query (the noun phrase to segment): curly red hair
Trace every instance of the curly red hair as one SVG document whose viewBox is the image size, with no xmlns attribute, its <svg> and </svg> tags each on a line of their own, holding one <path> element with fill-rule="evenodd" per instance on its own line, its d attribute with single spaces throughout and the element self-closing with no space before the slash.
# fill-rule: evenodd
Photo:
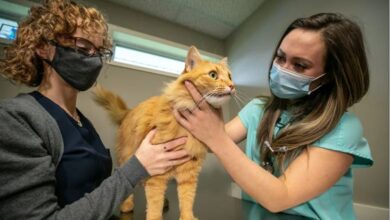
<svg viewBox="0 0 390 220">
<path fill-rule="evenodd" d="M 24 84 L 28 86 L 39 86 L 42 77 L 42 60 L 36 54 L 36 49 L 51 40 L 56 40 L 62 36 L 71 36 L 76 30 L 76 28 L 81 28 L 85 33 L 92 34 L 98 34 L 103 37 L 103 47 L 107 48 L 111 48 L 111 41 L 108 35 L 108 27 L 105 19 L 101 12 L 94 8 L 86 7 L 69 0 L 45 0 L 41 6 L 32 7 L 29 12 L 28 16 L 20 23 L 15 41 L 5 50 L 5 58 L 0 61 L 0 71 L 3 76 L 13 82 Z"/>
</svg>

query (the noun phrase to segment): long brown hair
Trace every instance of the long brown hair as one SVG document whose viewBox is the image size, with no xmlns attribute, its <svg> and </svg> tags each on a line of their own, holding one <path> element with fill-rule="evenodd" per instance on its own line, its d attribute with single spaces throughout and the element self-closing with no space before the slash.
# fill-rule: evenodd
<svg viewBox="0 0 390 220">
<path fill-rule="evenodd" d="M 297 100 L 292 104 L 287 100 L 279 98 L 273 95 L 265 105 L 265 110 L 264 115 L 260 123 L 258 134 L 258 143 L 260 147 L 261 161 L 269 161 L 272 153 L 269 148 L 264 145 L 264 141 L 268 141 L 273 149 L 285 146 L 288 150 L 286 153 L 275 153 L 276 168 L 283 173 L 287 165 L 286 161 L 291 161 L 297 157 L 303 150 L 330 131 L 335 127 L 347 108 L 358 102 L 367 92 L 369 85 L 369 73 L 362 33 L 358 25 L 350 20 L 339 14 L 331 13 L 321 13 L 305 18 L 300 18 L 291 23 L 282 36 L 275 50 L 273 58 L 276 56 L 276 52 L 285 36 L 295 29 L 301 29 L 314 31 L 318 31 L 321 35 L 326 47 L 325 68 L 328 79 L 328 83 L 309 96 Z M 280 131 L 277 137 L 271 139 L 275 124 L 280 115 L 280 112 L 288 108 L 292 116 L 292 120 L 289 125 Z"/>
<path fill-rule="evenodd" d="M 72 35 L 78 26 L 85 32 L 89 34 L 98 34 L 103 37 L 103 45 L 106 49 L 111 47 L 111 41 L 108 36 L 108 28 L 105 20 L 102 14 L 97 10 L 93 8 L 88 8 L 69 0 L 45 0 L 42 5 L 30 8 L 29 14 L 19 25 L 15 41 L 6 49 L 5 59 L 0 60 L 0 74 L 13 82 L 20 83 L 30 86 L 38 86 L 42 78 L 42 60 L 36 54 L 36 49 L 45 44 L 51 40 L 57 40 L 59 37 Z"/>
</svg>

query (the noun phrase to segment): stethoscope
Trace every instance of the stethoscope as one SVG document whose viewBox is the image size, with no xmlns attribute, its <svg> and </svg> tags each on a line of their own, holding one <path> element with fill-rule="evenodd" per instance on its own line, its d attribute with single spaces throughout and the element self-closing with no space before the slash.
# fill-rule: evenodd
<svg viewBox="0 0 390 220">
<path fill-rule="evenodd" d="M 288 150 L 287 146 L 277 147 L 272 147 L 269 142 L 269 141 L 265 140 L 263 144 L 269 149 L 272 154 L 279 153 L 286 153 L 289 149 Z M 272 174 L 274 171 L 274 167 L 272 161 L 271 163 L 271 158 L 270 160 L 264 161 L 261 162 L 261 166 L 266 170 Z"/>
<path fill-rule="evenodd" d="M 267 140 L 266 139 L 263 143 L 264 146 L 273 154 L 281 153 L 285 153 L 292 149 L 290 149 L 286 146 L 276 147 L 272 147 L 269 141 Z M 272 174 L 273 172 L 274 174 L 274 167 L 272 161 L 272 159 L 267 159 L 269 160 L 263 161 L 261 162 L 261 166 L 266 170 Z M 290 122 L 286 123 L 287 124 L 280 123 L 280 113 L 278 117 L 278 118 L 275 123 L 275 124 L 272 128 L 273 131 L 275 126 L 279 129 L 279 131 L 283 128 L 288 127 L 290 124 Z M 269 140 L 273 140 L 272 139 L 273 134 L 271 133 L 270 132 Z"/>
</svg>

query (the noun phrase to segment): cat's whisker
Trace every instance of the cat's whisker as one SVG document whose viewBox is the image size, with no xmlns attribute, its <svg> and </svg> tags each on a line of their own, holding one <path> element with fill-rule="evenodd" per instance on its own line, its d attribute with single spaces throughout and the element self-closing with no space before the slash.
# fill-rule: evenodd
<svg viewBox="0 0 390 220">
<path fill-rule="evenodd" d="M 202 96 L 202 99 L 201 99 L 195 103 L 196 105 L 196 107 L 195 107 L 191 110 L 192 112 L 195 108 L 199 107 L 199 106 L 204 100 L 205 102 L 207 98 L 216 94 L 212 91 L 210 92 L 209 92 Z"/>
<path fill-rule="evenodd" d="M 191 112 L 195 110 L 197 108 L 198 108 L 201 103 L 207 99 L 207 97 L 211 96 L 209 94 L 208 92 L 207 94 L 203 95 L 201 99 L 196 102 L 195 101 L 195 106 L 191 109 L 184 109 L 189 111 Z"/>
<path fill-rule="evenodd" d="M 237 104 L 237 105 L 240 109 L 244 107 L 247 102 L 244 101 L 240 96 L 236 95 L 233 97 Z"/>
<path fill-rule="evenodd" d="M 236 104 L 239 108 L 240 110 L 243 106 L 243 104 L 242 103 L 238 101 L 236 96 L 233 96 L 233 100 L 234 100 Z"/>
<path fill-rule="evenodd" d="M 202 98 L 195 103 L 197 105 L 193 108 L 188 110 L 192 112 L 195 108 L 196 108 L 204 101 L 208 98 L 214 96 L 219 96 L 221 94 L 220 89 L 215 89 L 211 91 L 210 91 L 202 96 Z M 230 93 L 231 96 L 234 97 L 234 93 Z"/>
<path fill-rule="evenodd" d="M 241 107 L 247 103 L 237 94 L 235 94 L 234 99 L 240 103 L 240 105 L 243 105 L 239 107 Z"/>
<path fill-rule="evenodd" d="M 245 95 L 242 91 L 238 90 L 237 89 L 235 96 L 236 94 L 236 97 L 241 103 L 246 104 L 248 101 L 249 103 L 250 98 L 247 98 L 249 97 Z"/>
<path fill-rule="evenodd" d="M 236 92 L 238 96 L 239 94 L 239 97 L 245 101 L 248 101 L 253 98 L 247 96 L 241 89 L 236 88 Z"/>
<path fill-rule="evenodd" d="M 203 98 L 197 102 L 196 104 L 198 107 L 200 103 L 204 101 L 209 97 L 213 95 L 214 94 L 210 92 L 208 93 L 207 93 L 201 97 Z"/>
</svg>

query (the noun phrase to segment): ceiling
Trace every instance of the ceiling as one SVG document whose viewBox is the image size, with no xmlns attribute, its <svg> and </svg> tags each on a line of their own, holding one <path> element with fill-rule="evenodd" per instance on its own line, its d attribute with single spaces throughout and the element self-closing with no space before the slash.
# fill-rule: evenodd
<svg viewBox="0 0 390 220">
<path fill-rule="evenodd" d="M 107 0 L 109 1 L 144 13 L 153 16 L 175 23 L 220 39 L 225 39 L 259 7 L 265 0 Z"/>
</svg>

